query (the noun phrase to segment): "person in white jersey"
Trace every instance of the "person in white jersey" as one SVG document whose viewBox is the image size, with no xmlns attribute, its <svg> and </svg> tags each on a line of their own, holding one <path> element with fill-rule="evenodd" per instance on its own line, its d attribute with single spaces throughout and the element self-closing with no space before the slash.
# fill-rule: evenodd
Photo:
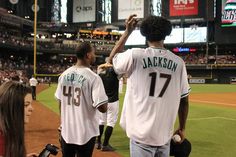
<svg viewBox="0 0 236 157">
<path fill-rule="evenodd" d="M 36 87 L 38 83 L 37 79 L 32 75 L 31 79 L 30 77 L 29 83 L 32 89 L 32 94 L 33 100 L 36 100 Z"/>
<path fill-rule="evenodd" d="M 141 35 L 145 36 L 149 47 L 145 48 L 136 48 L 130 49 L 122 53 L 117 53 L 123 50 L 125 42 L 136 26 L 138 21 L 135 17 L 137 15 L 131 15 L 126 21 L 126 30 L 112 51 L 109 58 L 110 63 L 113 62 L 113 67 L 117 74 L 125 74 L 128 76 L 126 93 L 121 117 L 120 124 L 130 139 L 130 153 L 131 157 L 169 157 L 170 141 L 173 134 L 173 128 L 177 115 L 179 116 L 179 126 L 175 133 L 180 135 L 181 139 L 180 144 L 185 138 L 185 126 L 188 113 L 188 97 L 190 89 L 187 79 L 186 67 L 184 61 L 170 51 L 164 48 L 164 38 L 171 33 L 172 27 L 170 22 L 162 17 L 150 16 L 143 20 L 140 26 Z"/>
<path fill-rule="evenodd" d="M 90 69 L 90 64 L 94 63 L 95 59 L 95 49 L 87 42 L 85 42 L 80 44 L 76 50 L 77 59 L 77 63 L 73 66 L 64 71 L 59 78 L 58 83 L 57 89 L 55 93 L 55 97 L 59 100 L 60 111 L 61 115 L 61 144 L 63 157 L 75 157 L 76 154 L 79 157 L 91 157 L 93 152 L 94 147 L 96 138 L 99 134 L 99 115 L 98 111 L 103 113 L 107 111 L 107 105 L 108 101 L 102 81 L 100 77 Z"/>
</svg>

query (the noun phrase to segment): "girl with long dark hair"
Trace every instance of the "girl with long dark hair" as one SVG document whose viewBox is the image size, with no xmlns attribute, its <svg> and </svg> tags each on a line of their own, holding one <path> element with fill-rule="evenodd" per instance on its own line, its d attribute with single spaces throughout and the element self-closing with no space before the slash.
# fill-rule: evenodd
<svg viewBox="0 0 236 157">
<path fill-rule="evenodd" d="M 7 157 L 26 157 L 26 152 L 24 138 L 24 124 L 29 122 L 29 118 L 33 110 L 32 105 L 32 92 L 30 87 L 24 85 L 17 82 L 9 81 L 10 82 L 6 82 L 0 86 L 0 156 Z M 35 156 L 31 154 L 30 156 Z"/>
</svg>

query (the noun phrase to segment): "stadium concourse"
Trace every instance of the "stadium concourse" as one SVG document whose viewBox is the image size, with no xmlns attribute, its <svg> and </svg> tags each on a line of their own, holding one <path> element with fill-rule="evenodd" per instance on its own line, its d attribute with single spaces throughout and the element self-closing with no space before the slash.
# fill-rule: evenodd
<svg viewBox="0 0 236 157">
<path fill-rule="evenodd" d="M 46 144 L 53 144 L 59 147 L 60 146 L 59 141 L 59 136 L 57 128 L 58 128 L 60 119 L 59 120 L 59 115 L 49 109 L 37 101 L 34 101 L 33 104 L 34 111 L 30 120 L 30 123 L 26 125 L 26 146 L 27 152 L 35 152 L 39 153 L 45 148 Z M 105 152 L 94 150 L 93 157 L 121 157 L 120 155 L 114 152 Z M 48 85 L 42 84 L 37 86 L 37 93 L 38 93 L 48 88 Z M 61 153 L 60 150 L 57 156 L 57 157 L 61 157 Z"/>
</svg>

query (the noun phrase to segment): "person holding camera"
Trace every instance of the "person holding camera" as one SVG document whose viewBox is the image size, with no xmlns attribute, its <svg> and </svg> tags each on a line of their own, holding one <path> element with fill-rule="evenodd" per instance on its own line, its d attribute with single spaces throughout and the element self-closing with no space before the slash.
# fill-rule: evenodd
<svg viewBox="0 0 236 157">
<path fill-rule="evenodd" d="M 26 154 L 25 144 L 24 139 L 24 124 L 28 123 L 33 110 L 32 103 L 32 91 L 30 87 L 17 82 L 11 81 L 10 81 L 3 83 L 0 87 L 0 156 L 5 157 L 34 157 L 38 155 L 36 153 Z"/>
</svg>

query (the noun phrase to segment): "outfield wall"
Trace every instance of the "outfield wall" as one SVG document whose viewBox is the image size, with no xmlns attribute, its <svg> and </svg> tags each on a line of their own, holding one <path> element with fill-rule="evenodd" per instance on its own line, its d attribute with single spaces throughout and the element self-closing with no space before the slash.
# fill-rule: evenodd
<svg viewBox="0 0 236 157">
<path fill-rule="evenodd" d="M 189 77 L 189 82 L 192 83 L 212 83 L 227 84 L 236 83 L 236 65 L 223 66 L 221 65 L 201 65 L 197 66 L 187 66 L 187 70 Z"/>
<path fill-rule="evenodd" d="M 222 84 L 236 84 L 236 65 L 234 66 L 221 66 L 203 65 L 191 66 L 187 65 L 187 72 L 190 77 L 189 76 L 189 81 L 190 83 L 201 84 L 207 83 Z M 47 81 L 50 77 L 50 82 L 53 83 L 57 83 L 59 75 L 59 74 L 49 75 L 51 74 L 39 74 L 38 73 L 37 78 L 44 79 L 45 82 L 43 83 L 47 83 Z"/>
</svg>

